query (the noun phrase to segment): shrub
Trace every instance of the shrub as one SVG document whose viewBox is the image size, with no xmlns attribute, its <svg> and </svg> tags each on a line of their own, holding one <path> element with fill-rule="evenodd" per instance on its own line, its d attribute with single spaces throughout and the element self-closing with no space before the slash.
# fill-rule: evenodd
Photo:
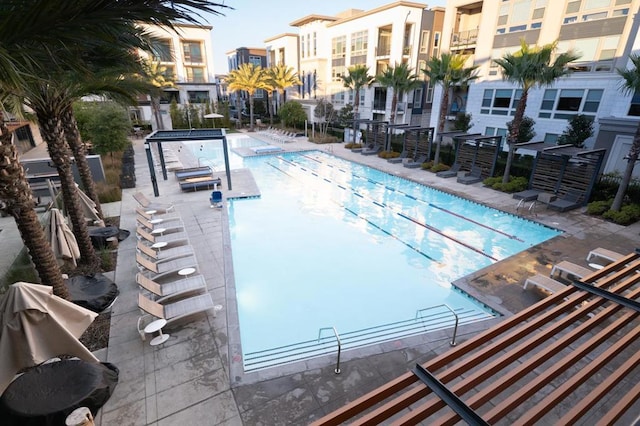
<svg viewBox="0 0 640 426">
<path fill-rule="evenodd" d="M 363 145 L 360 143 L 348 143 L 343 146 L 347 149 L 355 149 L 362 148 Z"/>
<path fill-rule="evenodd" d="M 338 138 L 334 136 L 326 135 L 328 136 L 317 136 L 314 138 L 309 138 L 309 141 L 318 144 L 336 143 L 340 141 L 339 140 Z"/>
<path fill-rule="evenodd" d="M 443 163 L 440 163 L 436 165 L 431 167 L 430 170 L 431 172 L 436 173 L 441 171 L 445 171 L 450 169 L 450 166 Z"/>
<path fill-rule="evenodd" d="M 431 169 L 433 166 L 433 161 L 427 161 L 429 162 L 422 163 L 420 167 L 421 167 L 422 170 L 426 170 L 431 171 Z"/>
<path fill-rule="evenodd" d="M 602 216 L 605 212 L 609 210 L 612 204 L 612 199 L 602 201 L 595 201 L 588 204 L 587 209 L 587 214 L 591 215 Z"/>
<path fill-rule="evenodd" d="M 396 158 L 400 156 L 400 153 L 393 151 L 383 151 L 379 153 L 378 152 L 378 157 L 385 159 L 394 158 Z"/>
<path fill-rule="evenodd" d="M 640 217 L 640 205 L 636 204 L 630 204 L 622 207 L 620 211 L 607 210 L 602 216 L 604 219 L 612 221 L 618 224 L 626 226 L 637 221 Z"/>
<path fill-rule="evenodd" d="M 512 193 L 522 191 L 526 189 L 528 185 L 528 180 L 523 177 L 518 177 L 510 176 L 509 180 L 506 184 L 502 184 L 502 177 L 491 177 L 484 180 L 483 184 L 496 190 L 508 193 Z"/>
</svg>

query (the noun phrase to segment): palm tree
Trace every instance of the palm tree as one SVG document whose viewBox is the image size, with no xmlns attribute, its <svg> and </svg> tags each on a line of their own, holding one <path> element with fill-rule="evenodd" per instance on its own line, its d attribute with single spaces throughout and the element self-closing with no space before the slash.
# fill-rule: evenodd
<svg viewBox="0 0 640 426">
<path fill-rule="evenodd" d="M 355 65 L 347 69 L 347 74 L 341 76 L 344 87 L 353 90 L 353 104 L 354 118 L 359 119 L 360 90 L 365 86 L 369 86 L 375 82 L 375 77 L 368 74 L 369 72 L 369 67 L 362 65 Z"/>
<path fill-rule="evenodd" d="M 390 121 L 391 124 L 395 124 L 395 120 L 397 111 L 397 107 L 398 101 L 402 99 L 404 94 L 410 91 L 421 87 L 422 81 L 418 79 L 417 75 L 412 73 L 411 69 L 407 63 L 401 63 L 393 67 L 389 67 L 376 77 L 375 80 L 382 85 L 382 86 L 392 90 L 392 99 Z"/>
<path fill-rule="evenodd" d="M 246 64 L 241 64 L 239 68 L 231 71 L 226 79 L 229 89 L 240 92 L 241 91 L 245 91 L 249 94 L 250 117 L 250 131 L 254 131 L 254 98 L 255 92 L 259 89 L 268 90 L 270 86 L 267 75 L 261 66 L 253 64 L 245 63 Z M 242 111 L 238 111 L 239 117 Z"/>
<path fill-rule="evenodd" d="M 286 102 L 286 89 L 290 87 L 302 84 L 297 74 L 294 69 L 283 64 L 280 64 L 273 67 L 267 68 L 266 73 L 268 82 L 273 89 L 276 90 L 279 96 L 277 100 L 277 109 L 282 103 Z"/>
<path fill-rule="evenodd" d="M 429 84 L 433 85 L 440 84 L 442 87 L 442 96 L 440 104 L 437 133 L 442 133 L 444 129 L 449 102 L 449 98 L 451 89 L 457 86 L 465 87 L 478 76 L 474 74 L 478 66 L 465 67 L 468 56 L 456 54 L 442 53 L 439 58 L 433 57 L 426 63 L 426 68 L 422 70 L 429 80 Z M 436 152 L 434 158 L 434 164 L 439 164 L 440 142 L 440 137 L 436 143 Z"/>
<path fill-rule="evenodd" d="M 520 49 L 513 53 L 505 54 L 502 58 L 493 60 L 501 69 L 503 79 L 516 84 L 521 88 L 522 92 L 520 100 L 517 105 L 510 132 L 507 138 L 509 149 L 503 179 L 503 185 L 509 181 L 510 170 L 521 121 L 523 119 L 530 89 L 537 87 L 550 86 L 558 79 L 569 74 L 568 63 L 577 60 L 580 56 L 571 51 L 555 55 L 557 42 L 552 43 L 541 46 L 530 46 L 522 39 Z"/>
<path fill-rule="evenodd" d="M 142 71 L 140 74 L 140 79 L 150 84 L 149 94 L 151 107 L 157 126 L 157 130 L 164 130 L 164 125 L 161 113 L 161 99 L 164 89 L 174 87 L 174 83 L 173 76 L 166 75 L 166 67 L 162 66 L 159 62 L 155 62 L 148 60 L 144 60 L 142 63 Z"/>
<path fill-rule="evenodd" d="M 639 123 L 631 146 L 629 152 L 626 157 L 627 163 L 622 179 L 611 207 L 612 211 L 620 211 L 624 197 L 627 191 L 633 172 L 635 164 L 638 160 L 640 153 L 640 123 Z M 616 69 L 623 80 L 621 87 L 622 91 L 628 94 L 636 93 L 640 91 L 640 55 L 634 54 L 629 56 L 634 68 L 629 69 Z"/>
</svg>

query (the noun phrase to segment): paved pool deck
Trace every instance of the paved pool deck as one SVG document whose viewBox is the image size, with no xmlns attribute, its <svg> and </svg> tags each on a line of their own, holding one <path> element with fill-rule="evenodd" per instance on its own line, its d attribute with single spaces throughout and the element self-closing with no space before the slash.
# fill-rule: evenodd
<svg viewBox="0 0 640 426">
<path fill-rule="evenodd" d="M 408 371 L 418 362 L 423 362 L 449 349 L 450 331 L 429 334 L 343 352 L 340 376 L 335 374 L 335 355 L 247 374 L 243 373 L 240 348 L 237 344 L 239 335 L 227 224 L 226 209 L 211 209 L 208 201 L 209 191 L 182 192 L 171 172 L 166 182 L 157 169 L 160 196 L 153 201 L 174 204 L 182 219 L 197 257 L 199 273 L 204 276 L 215 304 L 221 307 L 183 326 L 165 330 L 171 336 L 165 344 L 151 348 L 148 340 L 142 341 L 137 330 L 138 317 L 135 252 L 135 201 L 131 194 L 140 191 L 153 198 L 150 175 L 142 140 L 134 140 L 137 187 L 123 191 L 122 202 L 109 208 L 110 215 L 120 215 L 120 227 L 132 231 L 132 236 L 120 243 L 115 278 L 121 293 L 112 311 L 109 347 L 100 353 L 104 359 L 117 365 L 120 370 L 120 379 L 113 395 L 98 415 L 97 425 L 263 425 L 306 424 Z M 625 254 L 640 246 L 640 223 L 624 228 L 583 214 L 583 208 L 561 214 L 538 205 L 534 212 L 524 209 L 519 212 L 523 216 L 564 231 L 562 235 L 458 280 L 455 284 L 507 316 L 533 304 L 545 296 L 539 291 L 521 289 L 525 278 L 536 273 L 548 274 L 554 263 L 567 260 L 586 266 L 585 257 L 594 247 L 605 247 Z M 298 141 L 284 144 L 273 141 L 262 132 L 239 137 L 251 136 L 292 151 L 318 149 L 515 214 L 517 201 L 509 195 L 485 188 L 480 184 L 466 186 L 419 169 L 408 169 L 399 164 L 391 164 L 375 156 L 366 156 L 344 149 L 342 144 L 315 145 L 300 137 Z M 247 170 L 232 171 L 233 190 L 229 191 L 221 174 L 225 197 L 258 195 L 260 185 Z M 460 328 L 458 336 L 459 342 L 501 320 L 497 319 Z M 184 167 L 197 165 L 198 159 L 172 146 Z M 10 228 L 12 218 L 3 218 L 0 227 Z M 11 234 L 3 229 L 0 239 Z"/>
</svg>

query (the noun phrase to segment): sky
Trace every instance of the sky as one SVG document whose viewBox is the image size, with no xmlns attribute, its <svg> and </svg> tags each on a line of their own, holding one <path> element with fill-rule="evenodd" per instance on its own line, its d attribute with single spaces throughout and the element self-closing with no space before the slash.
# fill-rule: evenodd
<svg viewBox="0 0 640 426">
<path fill-rule="evenodd" d="M 213 27 L 212 36 L 214 55 L 214 74 L 224 74 L 228 72 L 226 53 L 239 47 L 265 47 L 264 40 L 280 34 L 289 32 L 298 33 L 298 28 L 289 26 L 291 22 L 311 14 L 327 15 L 331 16 L 348 9 L 356 9 L 369 10 L 395 2 L 395 0 L 323 0 L 319 1 L 307 0 L 294 1 L 290 0 L 213 0 L 217 3 L 224 4 L 235 9 L 222 8 L 218 9 L 226 16 L 203 15 L 204 22 Z M 429 7 L 445 5 L 445 0 L 437 0 L 432 2 L 424 2 Z"/>
</svg>

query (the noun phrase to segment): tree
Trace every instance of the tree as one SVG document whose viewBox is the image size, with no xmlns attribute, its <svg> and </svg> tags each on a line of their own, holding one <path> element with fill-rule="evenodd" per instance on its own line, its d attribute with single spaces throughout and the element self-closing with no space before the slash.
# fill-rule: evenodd
<svg viewBox="0 0 640 426">
<path fill-rule="evenodd" d="M 360 64 L 349 67 L 346 74 L 342 75 L 343 86 L 350 89 L 353 91 L 353 115 L 357 120 L 359 117 L 360 92 L 363 87 L 372 85 L 375 81 L 375 77 L 370 75 L 369 74 L 369 67 Z"/>
<path fill-rule="evenodd" d="M 246 64 L 241 64 L 239 68 L 231 71 L 226 79 L 230 91 L 231 90 L 240 92 L 245 90 L 249 96 L 250 118 L 250 131 L 254 131 L 254 95 L 258 89 L 268 90 L 270 86 L 269 85 L 268 78 L 262 67 L 254 64 L 244 63 Z M 239 111 L 239 119 L 241 113 Z"/>
<path fill-rule="evenodd" d="M 304 122 L 308 118 L 302 106 L 299 102 L 295 101 L 287 101 L 282 105 L 280 109 L 279 114 L 285 126 L 296 127 Z"/>
<path fill-rule="evenodd" d="M 411 69 L 407 63 L 402 63 L 384 70 L 380 75 L 376 76 L 376 81 L 382 85 L 382 86 L 392 90 L 392 99 L 390 119 L 390 124 L 395 124 L 395 120 L 397 112 L 398 101 L 402 99 L 405 93 L 420 87 L 422 86 L 422 81 L 418 79 L 417 75 L 413 74 Z"/>
<path fill-rule="evenodd" d="M 129 132 L 130 125 L 126 110 L 121 106 L 113 102 L 79 102 L 73 107 L 83 112 L 76 117 L 84 121 L 82 125 L 85 133 L 84 138 L 92 142 L 95 150 L 99 155 L 110 154 L 122 151 L 128 146 L 129 140 L 127 136 Z"/>
<path fill-rule="evenodd" d="M 318 101 L 314 110 L 314 117 L 318 119 L 320 130 L 322 137 L 326 137 L 329 125 L 336 117 L 336 112 L 332 103 L 322 98 L 318 100 Z"/>
<path fill-rule="evenodd" d="M 175 87 L 174 83 L 173 76 L 167 74 L 166 67 L 161 66 L 159 62 L 155 62 L 147 59 L 142 62 L 142 69 L 139 76 L 142 81 L 149 84 L 149 94 L 151 107 L 156 124 L 158 130 L 164 130 L 164 124 L 161 113 L 161 99 L 165 89 Z"/>
<path fill-rule="evenodd" d="M 612 211 L 621 211 L 622 203 L 632 177 L 635 164 L 638 160 L 640 153 L 640 123 L 639 123 L 631 146 L 629 152 L 625 158 L 627 159 L 627 164 L 615 197 L 611 207 Z M 640 55 L 633 54 L 629 56 L 632 63 L 632 68 L 622 69 L 620 68 L 616 70 L 622 78 L 621 90 L 625 93 L 630 94 L 637 93 L 640 89 Z"/>
<path fill-rule="evenodd" d="M 570 119 L 567 127 L 559 137 L 557 141 L 558 145 L 571 144 L 580 148 L 584 147 L 584 141 L 593 135 L 593 120 L 590 118 L 582 114 L 577 114 Z"/>
<path fill-rule="evenodd" d="M 279 96 L 276 100 L 277 108 L 276 113 L 282 103 L 286 102 L 286 89 L 290 87 L 303 84 L 302 83 L 294 69 L 283 64 L 268 68 L 266 71 L 268 83 L 273 90 L 276 90 Z"/>
<path fill-rule="evenodd" d="M 427 76 L 430 85 L 434 86 L 438 84 L 442 86 L 442 94 L 439 113 L 437 132 L 438 134 L 443 133 L 446 119 L 447 111 L 449 107 L 449 98 L 451 89 L 456 86 L 466 87 L 471 81 L 477 78 L 475 71 L 478 66 L 468 67 L 464 67 L 468 57 L 464 55 L 444 53 L 438 58 L 433 56 L 426 64 L 426 68 L 421 71 Z M 437 165 L 439 161 L 440 146 L 441 138 L 439 137 L 436 143 L 436 151 L 433 164 Z"/>
<path fill-rule="evenodd" d="M 513 156 L 515 149 L 514 145 L 518 139 L 518 132 L 520 128 L 520 122 L 524 117 L 529 91 L 536 87 L 550 86 L 559 78 L 569 74 L 568 64 L 581 57 L 571 51 L 555 55 L 557 42 L 552 43 L 541 46 L 530 46 L 522 39 L 520 49 L 513 53 L 506 54 L 501 58 L 493 60 L 501 69 L 503 79 L 518 85 L 521 89 L 522 93 L 514 114 L 512 130 L 516 133 L 509 133 L 507 140 L 509 150 L 502 184 L 508 183 Z"/>
<path fill-rule="evenodd" d="M 516 131 L 513 127 L 515 120 L 510 121 L 506 123 L 507 127 L 509 133 L 518 135 L 518 139 L 514 143 L 522 143 L 529 142 L 536 134 L 534 130 L 535 121 L 531 118 L 525 115 L 520 122 L 520 128 Z"/>
<path fill-rule="evenodd" d="M 469 113 L 458 112 L 456 115 L 456 118 L 454 122 L 454 130 L 466 132 L 472 127 L 471 120 L 473 116 Z"/>
<path fill-rule="evenodd" d="M 351 104 L 347 104 L 342 108 L 340 109 L 337 115 L 337 120 L 339 125 L 343 127 L 346 127 L 354 118 L 353 105 Z"/>
</svg>

